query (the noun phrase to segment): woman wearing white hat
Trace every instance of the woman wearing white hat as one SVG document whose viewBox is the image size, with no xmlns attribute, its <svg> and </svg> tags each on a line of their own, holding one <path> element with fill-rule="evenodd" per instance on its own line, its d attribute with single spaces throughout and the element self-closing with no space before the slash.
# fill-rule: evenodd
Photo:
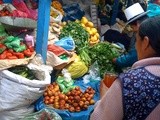
<svg viewBox="0 0 160 120">
<path fill-rule="evenodd" d="M 91 115 L 90 120 L 160 120 L 160 64 L 160 16 L 156 16 L 156 17 L 149 18 L 142 22 L 136 35 L 136 48 L 138 55 L 138 60 L 132 67 L 132 68 L 124 73 L 120 74 L 99 102 L 97 102 L 94 110 L 92 114 Z"/>
<path fill-rule="evenodd" d="M 128 22 L 126 23 L 130 25 L 134 33 L 131 39 L 130 46 L 130 48 L 126 54 L 120 56 L 120 57 L 113 59 L 113 63 L 114 63 L 121 69 L 125 68 L 126 67 L 131 67 L 137 60 L 137 53 L 135 47 L 135 35 L 138 29 L 141 22 L 148 17 L 147 15 L 148 11 L 146 12 L 144 11 L 145 7 L 144 5 L 142 9 L 141 5 L 138 3 L 136 3 L 126 9 L 124 12 Z"/>
</svg>

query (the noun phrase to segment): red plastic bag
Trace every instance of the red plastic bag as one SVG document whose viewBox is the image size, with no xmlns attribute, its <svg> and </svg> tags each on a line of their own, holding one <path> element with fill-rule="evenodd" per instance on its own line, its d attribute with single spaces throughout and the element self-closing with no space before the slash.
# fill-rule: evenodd
<svg viewBox="0 0 160 120">
<path fill-rule="evenodd" d="M 13 0 L 12 4 L 14 5 L 17 10 L 15 10 L 12 12 L 13 16 L 18 17 L 30 18 L 36 20 L 37 19 L 37 15 L 38 15 L 36 10 L 33 10 L 27 7 L 27 5 L 22 1 L 24 0 Z"/>
<path fill-rule="evenodd" d="M 48 45 L 48 51 L 50 51 L 54 53 L 55 55 L 59 56 L 67 52 L 66 51 L 66 50 L 61 47 L 57 46 L 52 44 L 53 45 Z"/>
<path fill-rule="evenodd" d="M 15 8 L 16 6 L 16 9 L 25 13 L 29 16 L 30 14 L 30 12 L 23 0 L 13 0 L 12 3 L 14 6 Z"/>
<path fill-rule="evenodd" d="M 28 14 L 24 12 L 18 10 L 14 10 L 13 12 L 12 10 L 12 16 L 17 17 L 19 17 L 28 18 Z"/>
</svg>

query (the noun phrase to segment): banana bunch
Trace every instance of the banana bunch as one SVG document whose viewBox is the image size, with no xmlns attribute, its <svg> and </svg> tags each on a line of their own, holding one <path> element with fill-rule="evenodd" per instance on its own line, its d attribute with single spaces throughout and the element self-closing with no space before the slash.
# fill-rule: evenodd
<svg viewBox="0 0 160 120">
<path fill-rule="evenodd" d="M 85 17 L 81 17 L 83 18 L 79 21 L 77 19 L 76 22 L 80 22 L 80 23 L 86 30 L 89 34 L 90 36 L 89 41 L 90 45 L 93 45 L 99 42 L 100 40 L 99 41 L 100 36 L 97 30 L 94 26 L 94 24 Z"/>
</svg>

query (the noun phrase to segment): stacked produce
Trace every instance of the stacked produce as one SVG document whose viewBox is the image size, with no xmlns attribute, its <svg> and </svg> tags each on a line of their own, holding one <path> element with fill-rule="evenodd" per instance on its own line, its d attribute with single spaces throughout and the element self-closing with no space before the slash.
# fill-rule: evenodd
<svg viewBox="0 0 160 120">
<path fill-rule="evenodd" d="M 62 24 L 53 22 L 53 23 L 50 24 L 50 32 L 54 34 L 58 37 L 59 37 L 60 33 L 61 28 L 62 30 L 63 25 Z"/>
<path fill-rule="evenodd" d="M 12 36 L 9 36 L 7 37 L 3 40 L 1 41 L 0 46 L 0 59 L 22 59 L 26 57 L 31 57 L 34 52 L 34 48 L 31 46 L 24 45 L 26 44 L 20 39 L 20 38 Z"/>
<path fill-rule="evenodd" d="M 64 37 L 69 37 L 70 35 L 73 39 L 74 40 L 76 49 L 75 49 L 77 53 L 80 57 L 82 60 L 83 61 L 84 61 L 87 66 L 89 66 L 91 62 L 90 60 L 90 56 L 89 58 L 88 54 L 84 54 L 86 53 L 88 49 L 85 48 L 88 48 L 89 44 L 88 39 L 89 41 L 89 33 L 85 30 L 84 26 L 83 28 L 79 22 L 68 22 L 63 28 L 61 31 L 60 38 L 60 39 Z"/>
<path fill-rule="evenodd" d="M 82 91 L 78 86 L 73 89 L 67 93 L 65 94 L 61 93 L 60 89 L 57 83 L 53 82 L 55 83 L 53 83 L 47 87 L 46 91 L 44 93 L 44 103 L 47 105 L 49 105 L 57 109 L 68 110 L 71 112 L 80 112 L 81 110 L 85 110 L 90 106 L 88 105 L 92 105 L 96 102 L 93 99 L 95 92 L 93 88 L 89 87 L 83 92 Z"/>
<path fill-rule="evenodd" d="M 100 72 L 101 77 L 103 77 L 103 76 L 105 72 L 109 72 L 116 73 L 117 71 L 116 72 L 116 68 L 115 64 L 112 63 L 113 58 L 117 58 L 121 53 L 121 49 L 115 46 L 110 43 L 106 42 L 103 42 L 99 43 L 95 45 L 90 47 L 89 50 L 89 55 L 91 59 L 91 63 L 94 63 L 96 60 L 99 66 Z"/>
<path fill-rule="evenodd" d="M 24 66 L 17 66 L 15 67 L 9 68 L 8 70 L 14 73 L 26 78 L 30 80 L 37 79 L 35 76 L 35 75 L 32 70 L 31 71 L 28 67 Z"/>
<path fill-rule="evenodd" d="M 60 38 L 60 39 L 64 37 L 68 37 L 71 36 L 75 42 L 76 46 L 76 51 L 78 51 L 78 49 L 79 49 L 87 45 L 88 45 L 89 34 L 88 33 L 80 24 L 81 23 L 72 22 L 68 22 L 63 28 L 61 31 Z"/>
<path fill-rule="evenodd" d="M 62 6 L 60 2 L 56 0 L 54 0 L 51 4 L 51 6 L 62 13 L 63 16 L 64 14 L 64 12 Z M 53 12 L 53 14 L 54 14 L 54 13 Z"/>
<path fill-rule="evenodd" d="M 80 21 L 82 26 L 84 27 L 89 34 L 90 36 L 89 40 L 89 44 L 92 45 L 98 43 L 100 41 L 99 38 L 100 37 L 98 32 L 96 28 L 95 29 L 94 24 L 85 17 L 82 17 L 81 21 Z"/>
</svg>

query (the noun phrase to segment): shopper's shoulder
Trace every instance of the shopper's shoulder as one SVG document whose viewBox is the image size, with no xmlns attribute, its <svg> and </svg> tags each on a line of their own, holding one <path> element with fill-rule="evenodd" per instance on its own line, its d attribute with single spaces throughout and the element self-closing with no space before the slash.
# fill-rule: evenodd
<svg viewBox="0 0 160 120">
<path fill-rule="evenodd" d="M 132 76 L 137 76 L 138 74 L 138 76 L 144 71 L 144 67 L 138 67 L 140 68 L 136 68 L 132 69 L 132 68 L 120 74 L 119 77 L 121 79 L 127 77 L 125 78 L 129 77 L 132 78 Z"/>
</svg>

